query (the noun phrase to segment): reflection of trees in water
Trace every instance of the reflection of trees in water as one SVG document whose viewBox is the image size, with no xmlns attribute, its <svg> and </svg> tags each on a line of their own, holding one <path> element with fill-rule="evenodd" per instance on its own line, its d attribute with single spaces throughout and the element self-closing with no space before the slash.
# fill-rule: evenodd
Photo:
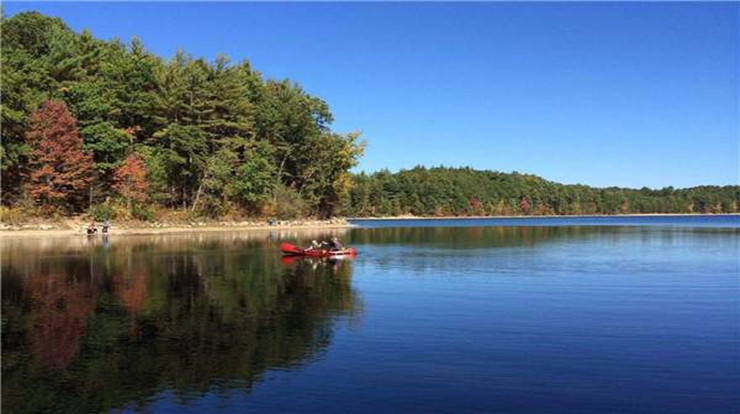
<svg viewBox="0 0 740 414">
<path fill-rule="evenodd" d="M 497 275 L 517 273 L 518 260 L 525 254 L 530 262 L 536 258 L 544 269 L 548 266 L 547 257 L 549 253 L 556 252 L 559 244 L 579 244 L 607 249 L 627 243 L 631 240 L 664 244 L 668 246 L 688 240 L 695 244 L 703 236 L 715 243 L 717 232 L 738 234 L 738 229 L 722 228 L 693 228 L 626 226 L 491 226 L 487 227 L 390 227 L 352 230 L 347 241 L 359 249 L 361 257 L 371 256 L 370 263 L 384 271 L 391 268 L 400 271 L 411 271 L 421 274 L 427 272 L 443 273 L 452 270 L 451 274 L 468 273 Z"/>
<path fill-rule="evenodd" d="M 144 304 L 146 298 L 148 279 L 147 273 L 143 269 L 139 269 L 132 275 L 117 274 L 113 279 L 115 288 L 114 289 L 122 304 L 131 314 L 136 315 L 140 312 Z"/>
<path fill-rule="evenodd" d="M 541 243 L 572 239 L 598 238 L 604 240 L 615 239 L 626 234 L 636 234 L 648 237 L 680 237 L 679 233 L 670 228 L 659 229 L 644 227 L 612 226 L 493 226 L 489 227 L 393 227 L 352 230 L 351 239 L 353 243 L 382 245 L 387 244 L 399 244 L 434 247 L 439 246 L 452 249 L 459 248 L 472 248 L 533 246 Z M 717 229 L 702 229 L 702 231 L 717 231 Z M 687 229 L 687 231 L 698 231 L 695 229 Z"/>
<path fill-rule="evenodd" d="M 87 316 L 94 309 L 97 293 L 84 277 L 80 277 L 79 271 L 86 273 L 86 269 L 78 269 L 71 267 L 67 275 L 58 273 L 47 275 L 40 273 L 31 273 L 27 281 L 27 288 L 30 293 L 32 304 L 30 319 L 30 323 L 32 327 L 31 352 L 37 356 L 41 365 L 56 368 L 66 365 L 77 353 L 80 345 L 79 341 L 84 331 Z"/>
<path fill-rule="evenodd" d="M 95 412 L 128 405 L 145 406 L 147 399 L 164 390 L 171 390 L 178 401 L 186 402 L 189 395 L 218 390 L 249 389 L 266 369 L 295 367 L 318 357 L 328 345 L 338 319 L 356 316 L 361 306 L 350 285 L 351 264 L 311 266 L 308 262 L 281 266 L 276 249 L 254 240 L 235 240 L 231 243 L 209 239 L 164 247 L 155 242 L 127 243 L 76 254 L 47 257 L 14 257 L 12 263 L 3 263 L 3 409 L 15 412 L 61 411 L 66 412 Z"/>
</svg>

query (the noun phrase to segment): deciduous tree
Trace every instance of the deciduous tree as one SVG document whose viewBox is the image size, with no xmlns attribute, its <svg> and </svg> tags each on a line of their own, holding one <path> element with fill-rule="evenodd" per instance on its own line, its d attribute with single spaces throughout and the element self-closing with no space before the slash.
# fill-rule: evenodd
<svg viewBox="0 0 740 414">
<path fill-rule="evenodd" d="M 133 153 L 128 156 L 120 167 L 114 172 L 114 188 L 120 195 L 126 199 L 129 211 L 132 211 L 132 201 L 142 202 L 147 201 L 148 197 L 146 192 L 147 188 L 147 183 L 146 179 L 147 173 L 146 167 L 143 158 L 137 154 Z"/>
<path fill-rule="evenodd" d="M 78 131 L 75 118 L 70 114 L 65 103 L 60 101 L 50 100 L 43 103 L 29 118 L 29 128 L 26 134 L 26 141 L 32 149 L 30 163 L 30 194 L 42 203 L 66 207 L 71 209 L 80 208 L 85 195 L 94 177 L 94 169 L 91 155 L 83 150 L 82 141 Z"/>
</svg>

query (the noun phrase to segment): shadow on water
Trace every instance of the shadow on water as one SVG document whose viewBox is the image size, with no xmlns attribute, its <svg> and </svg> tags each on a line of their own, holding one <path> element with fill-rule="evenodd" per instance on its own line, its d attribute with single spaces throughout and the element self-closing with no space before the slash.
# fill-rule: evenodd
<svg viewBox="0 0 740 414">
<path fill-rule="evenodd" d="M 240 391 L 248 392 L 267 370 L 292 370 L 320 358 L 329 345 L 337 325 L 360 317 L 361 304 L 351 285 L 351 263 L 298 262 L 283 265 L 277 252 L 277 240 L 287 236 L 264 234 L 257 236 L 238 235 L 77 239 L 55 243 L 46 241 L 12 243 L 3 247 L 2 276 L 2 380 L 2 404 L 4 412 L 99 412 L 119 408 L 140 408 L 165 391 L 183 406 L 204 393 L 223 395 Z"/>
</svg>

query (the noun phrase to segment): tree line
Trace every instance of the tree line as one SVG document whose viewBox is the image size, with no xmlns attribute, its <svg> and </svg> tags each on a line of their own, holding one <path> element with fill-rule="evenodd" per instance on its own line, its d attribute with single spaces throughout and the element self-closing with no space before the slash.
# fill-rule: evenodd
<svg viewBox="0 0 740 414">
<path fill-rule="evenodd" d="M 167 60 L 150 53 L 135 37 L 130 43 L 98 40 L 86 31 L 75 33 L 60 20 L 31 11 L 2 19 L 2 204 L 66 213 L 79 213 L 91 208 L 107 208 L 145 218 L 151 205 L 185 210 L 193 214 L 219 217 L 239 210 L 251 214 L 332 216 L 351 185 L 350 171 L 364 150 L 357 133 L 340 134 L 329 129 L 334 119 L 327 103 L 291 81 L 266 79 L 245 60 L 235 64 L 223 55 L 210 62 L 181 52 Z"/>
<path fill-rule="evenodd" d="M 354 177 L 354 185 L 350 193 L 346 214 L 354 216 L 390 216 L 397 215 L 440 216 L 531 215 L 614 214 L 657 213 L 735 213 L 740 211 L 740 186 L 701 186 L 683 189 L 668 187 L 661 189 L 595 188 L 582 185 L 565 185 L 549 181 L 537 176 L 526 174 L 476 170 L 469 168 L 418 167 L 393 173 L 386 170 L 370 174 L 360 173 Z"/>
<path fill-rule="evenodd" d="M 739 186 L 649 189 L 596 188 L 580 185 L 562 185 L 531 175 L 474 170 L 467 168 L 416 168 L 399 172 L 351 173 L 365 147 L 356 132 L 342 134 L 332 131 L 333 116 L 327 103 L 291 81 L 267 79 L 245 60 L 236 64 L 223 55 L 210 62 L 179 51 L 169 60 L 152 54 L 135 37 L 131 42 L 97 40 L 88 31 L 74 32 L 60 20 L 33 11 L 2 18 L 1 82 L 2 145 L 0 149 L 0 203 L 24 214 L 76 214 L 88 212 L 97 217 L 152 219 L 156 210 L 186 212 L 188 217 L 261 216 L 288 217 L 375 216 L 410 214 L 423 216 L 468 215 L 659 213 L 728 213 L 740 210 Z"/>
</svg>

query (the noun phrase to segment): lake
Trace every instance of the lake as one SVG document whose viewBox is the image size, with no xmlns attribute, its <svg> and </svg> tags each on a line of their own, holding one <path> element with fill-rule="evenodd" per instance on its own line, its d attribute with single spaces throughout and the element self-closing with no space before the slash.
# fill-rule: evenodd
<svg viewBox="0 0 740 414">
<path fill-rule="evenodd" d="M 255 231 L 178 235 L 0 239 L 2 282 L 2 409 L 4 413 L 166 412 L 459 413 L 736 413 L 740 408 L 740 216 L 558 218 L 355 221 L 359 228 L 328 231 Z M 354 260 L 329 261 L 281 258 L 277 247 L 284 240 L 300 243 L 335 235 L 360 251 Z"/>
</svg>

